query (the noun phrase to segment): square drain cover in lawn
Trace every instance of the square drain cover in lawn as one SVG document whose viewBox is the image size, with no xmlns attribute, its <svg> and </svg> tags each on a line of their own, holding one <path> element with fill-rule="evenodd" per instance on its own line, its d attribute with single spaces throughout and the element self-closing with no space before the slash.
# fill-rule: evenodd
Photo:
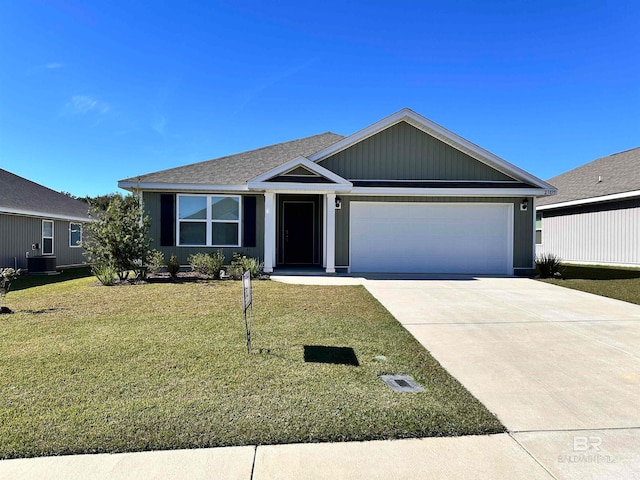
<svg viewBox="0 0 640 480">
<path fill-rule="evenodd" d="M 402 392 L 423 392 L 424 388 L 415 381 L 412 376 L 408 375 L 381 375 L 382 381 L 395 391 Z"/>
<path fill-rule="evenodd" d="M 350 347 L 336 347 L 330 346 L 304 345 L 304 362 L 340 364 L 358 366 L 360 365 L 354 350 Z"/>
</svg>

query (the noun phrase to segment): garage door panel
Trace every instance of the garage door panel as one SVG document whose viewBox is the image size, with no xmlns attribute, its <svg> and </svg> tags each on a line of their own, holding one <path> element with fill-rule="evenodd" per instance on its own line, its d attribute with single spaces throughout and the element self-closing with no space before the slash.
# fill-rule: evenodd
<svg viewBox="0 0 640 480">
<path fill-rule="evenodd" d="M 506 204 L 452 204 L 351 202 L 351 270 L 355 272 L 448 273 L 469 273 L 512 274 L 511 260 L 512 252 L 510 228 L 511 206 Z"/>
</svg>

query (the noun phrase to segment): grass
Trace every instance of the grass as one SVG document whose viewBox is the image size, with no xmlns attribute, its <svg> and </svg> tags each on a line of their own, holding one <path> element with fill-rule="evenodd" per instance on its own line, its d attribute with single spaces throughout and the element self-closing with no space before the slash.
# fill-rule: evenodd
<svg viewBox="0 0 640 480">
<path fill-rule="evenodd" d="M 22 275 L 12 282 L 11 291 L 23 290 L 23 289 L 55 283 L 59 283 L 68 280 L 92 276 L 90 267 L 74 267 L 62 270 L 57 275 L 40 275 L 28 274 Z"/>
<path fill-rule="evenodd" d="M 363 287 L 327 287 L 287 285 L 268 281 L 254 282 L 253 352 L 247 354 L 241 304 L 241 284 L 233 281 L 102 287 L 91 277 L 10 292 L 6 302 L 16 313 L 0 316 L 0 458 L 104 452 L 115 452 L 257 444 L 337 441 L 495 433 L 505 431 L 497 419 L 438 364 Z M 353 347 L 360 366 L 304 361 L 305 346 Z M 387 373 L 411 374 L 427 391 L 417 394 L 395 393 L 377 377 Z M 375 361 L 376 355 L 386 355 L 387 361 Z"/>
<path fill-rule="evenodd" d="M 562 267 L 562 279 L 546 279 L 540 280 L 545 282 L 620 300 L 632 303 L 640 304 L 640 269 L 632 269 L 598 266 L 587 266 L 566 265 Z"/>
</svg>

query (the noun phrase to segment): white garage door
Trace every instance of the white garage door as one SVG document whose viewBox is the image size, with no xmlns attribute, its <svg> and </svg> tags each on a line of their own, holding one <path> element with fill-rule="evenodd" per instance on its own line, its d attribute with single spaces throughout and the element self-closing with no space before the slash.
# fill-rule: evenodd
<svg viewBox="0 0 640 480">
<path fill-rule="evenodd" d="M 459 203 L 406 203 L 350 202 L 350 264 L 352 272 L 440 273 L 491 274 L 512 274 L 513 236 L 512 218 L 514 207 L 510 204 Z"/>
</svg>

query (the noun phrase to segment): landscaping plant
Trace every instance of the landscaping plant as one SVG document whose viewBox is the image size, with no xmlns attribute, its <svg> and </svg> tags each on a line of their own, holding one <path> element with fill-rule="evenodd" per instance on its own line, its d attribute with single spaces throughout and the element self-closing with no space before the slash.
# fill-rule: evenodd
<svg viewBox="0 0 640 480">
<path fill-rule="evenodd" d="M 180 268 L 180 263 L 175 255 L 172 255 L 167 263 L 166 267 L 168 272 L 172 278 L 176 278 Z"/>
<path fill-rule="evenodd" d="M 239 253 L 234 253 L 228 274 L 231 278 L 240 279 L 244 271 L 250 271 L 251 278 L 257 278 L 263 270 L 263 263 L 257 259 L 252 257 L 248 257 Z"/>
<path fill-rule="evenodd" d="M 0 313 L 11 313 L 11 310 L 6 307 L 2 306 L 2 304 L 11 287 L 12 282 L 20 275 L 20 271 L 12 268 L 0 268 Z"/>
<path fill-rule="evenodd" d="M 116 271 L 111 265 L 104 263 L 92 265 L 92 272 L 96 277 L 101 284 L 105 286 L 113 286 L 115 283 Z"/>
<path fill-rule="evenodd" d="M 164 253 L 154 249 L 148 252 L 146 262 L 147 273 L 152 275 L 157 273 L 165 266 Z"/>
<path fill-rule="evenodd" d="M 187 260 L 193 271 L 202 274 L 209 278 L 214 279 L 219 278 L 221 270 L 224 264 L 225 257 L 221 249 L 209 254 L 205 253 L 199 253 L 189 256 Z"/>
<path fill-rule="evenodd" d="M 561 258 L 551 253 L 540 254 L 536 259 L 536 264 L 541 278 L 550 278 L 557 277 L 561 276 Z"/>
<path fill-rule="evenodd" d="M 82 243 L 85 256 L 96 272 L 106 272 L 110 269 L 114 270 L 120 281 L 124 281 L 128 278 L 130 271 L 134 271 L 137 277 L 144 276 L 145 262 L 149 248 L 150 240 L 147 234 L 150 223 L 149 217 L 144 214 L 139 195 L 132 195 L 125 197 L 115 194 L 105 209 L 97 205 L 91 205 L 90 214 L 92 221 L 85 225 L 85 239 Z"/>
</svg>

